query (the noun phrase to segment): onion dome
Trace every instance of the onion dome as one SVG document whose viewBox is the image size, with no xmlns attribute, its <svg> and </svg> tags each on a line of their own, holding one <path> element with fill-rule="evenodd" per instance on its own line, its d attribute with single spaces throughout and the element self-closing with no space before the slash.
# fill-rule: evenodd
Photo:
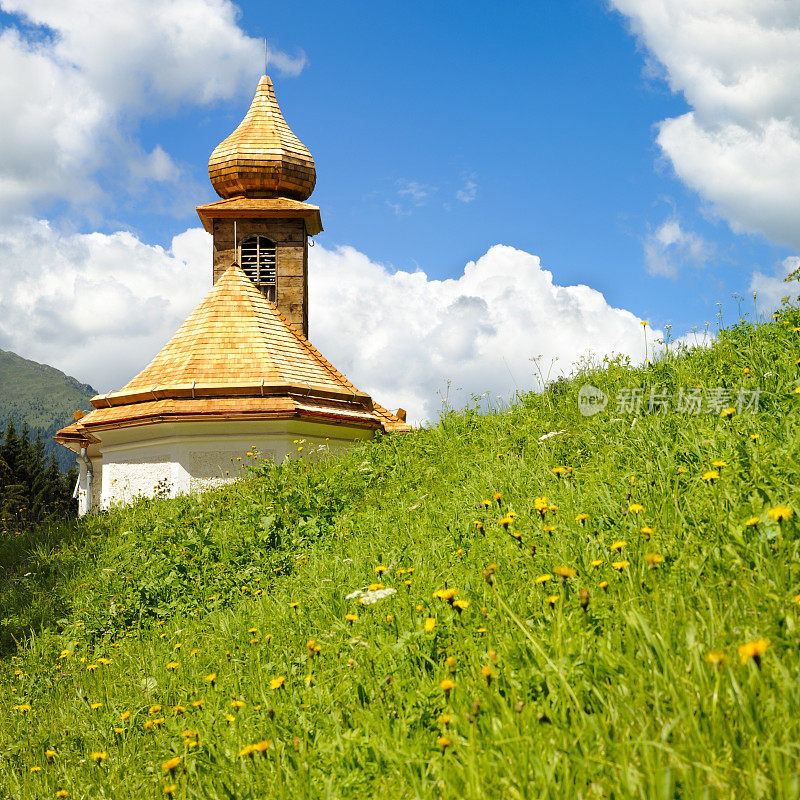
<svg viewBox="0 0 800 800">
<path fill-rule="evenodd" d="M 260 80 L 249 111 L 236 130 L 216 147 L 209 160 L 209 177 L 217 193 L 224 199 L 235 197 L 262 198 L 285 197 L 303 201 L 308 198 L 314 189 L 316 176 L 313 157 L 288 126 L 278 105 L 270 78 L 264 75 Z"/>
</svg>

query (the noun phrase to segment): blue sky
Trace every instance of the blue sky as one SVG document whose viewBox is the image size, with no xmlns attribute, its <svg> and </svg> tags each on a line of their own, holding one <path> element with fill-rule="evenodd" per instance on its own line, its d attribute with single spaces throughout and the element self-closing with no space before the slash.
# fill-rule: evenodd
<svg viewBox="0 0 800 800">
<path fill-rule="evenodd" d="M 208 155 L 245 114 L 262 69 L 262 37 L 270 39 L 270 71 L 285 118 L 316 159 L 318 180 L 311 202 L 320 205 L 325 229 L 312 256 L 311 339 L 368 391 L 431 416 L 432 396 L 450 378 L 469 392 L 503 392 L 537 385 L 526 362 L 537 355 L 560 360 L 564 370 L 588 348 L 640 357 L 639 319 L 679 335 L 738 313 L 732 295 L 759 291 L 764 311 L 776 304 L 800 241 L 800 190 L 792 176 L 800 167 L 800 0 L 563 0 L 557 3 L 305 3 L 210 0 L 133 0 L 109 14 L 87 0 L 0 0 L 0 112 L 8 122 L 0 132 L 0 272 L 5 288 L 0 293 L 0 346 L 65 369 L 103 389 L 117 387 L 145 365 L 208 287 L 211 260 L 193 206 L 216 199 L 206 173 Z M 36 281 L 37 267 L 19 270 L 19 260 L 41 259 L 53 272 L 53 281 Z M 389 381 L 385 364 L 408 363 L 408 371 Z"/>
<path fill-rule="evenodd" d="M 289 53 L 305 52 L 309 63 L 298 77 L 275 76 L 277 96 L 292 127 L 316 157 L 319 181 L 312 200 L 321 206 L 325 228 L 320 244 L 350 244 L 377 260 L 406 270 L 418 267 L 438 279 L 455 275 L 494 244 L 507 244 L 537 254 L 561 284 L 586 283 L 603 292 L 610 303 L 633 310 L 659 327 L 671 322 L 680 331 L 716 318 L 718 301 L 730 306 L 732 292 L 747 294 L 753 268 L 769 269 L 792 251 L 771 245 L 762 236 L 734 235 L 723 220 L 709 219 L 701 199 L 679 181 L 654 144 L 654 124 L 689 110 L 686 101 L 657 76 L 647 74 L 644 57 L 623 16 L 594 0 L 567 0 L 557 3 L 406 3 L 401 10 L 382 3 L 309 3 L 299 26 L 296 3 L 240 3 L 242 27 L 252 36 L 265 35 Z M 184 162 L 203 193 L 198 202 L 216 198 L 204 175 L 208 152 L 235 127 L 249 104 L 251 92 L 246 91 L 201 115 L 181 115 L 142 130 L 145 143 L 161 143 Z M 714 251 L 702 269 L 688 269 L 677 278 L 649 275 L 642 245 L 648 234 L 672 216 L 707 240 Z M 133 207 L 126 219 L 147 237 L 165 242 L 192 218 L 192 209 L 176 221 L 139 213 Z M 456 193 L 474 182 L 474 201 L 460 203 Z M 261 65 L 254 64 L 254 84 Z"/>
</svg>

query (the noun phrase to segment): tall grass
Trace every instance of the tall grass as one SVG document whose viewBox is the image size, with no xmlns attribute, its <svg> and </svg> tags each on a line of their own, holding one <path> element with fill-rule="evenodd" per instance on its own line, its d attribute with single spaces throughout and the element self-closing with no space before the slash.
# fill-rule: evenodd
<svg viewBox="0 0 800 800">
<path fill-rule="evenodd" d="M 788 307 L 774 323 L 722 330 L 711 348 L 665 353 L 655 364 L 637 370 L 618 360 L 592 367 L 543 394 L 520 396 L 511 406 L 481 414 L 475 407 L 448 413 L 432 428 L 368 443 L 340 459 L 272 465 L 251 456 L 251 478 L 225 490 L 169 501 L 149 501 L 78 524 L 69 542 L 82 542 L 88 557 L 47 596 L 62 617 L 45 624 L 0 668 L 0 783 L 9 797 L 157 798 L 328 798 L 637 798 L 800 798 L 800 698 L 797 421 L 800 313 Z M 621 387 L 673 393 L 696 386 L 761 389 L 758 414 L 617 414 L 613 402 Z M 585 419 L 578 412 L 578 389 L 588 382 L 612 397 L 607 411 Z M 396 592 L 368 605 L 346 596 L 373 584 Z"/>
</svg>

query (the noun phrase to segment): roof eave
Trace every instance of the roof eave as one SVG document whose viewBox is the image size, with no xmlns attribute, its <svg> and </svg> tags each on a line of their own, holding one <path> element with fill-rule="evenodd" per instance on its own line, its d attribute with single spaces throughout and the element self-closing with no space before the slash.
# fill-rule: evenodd
<svg viewBox="0 0 800 800">
<path fill-rule="evenodd" d="M 288 198 L 254 198 L 234 197 L 195 207 L 205 231 L 213 234 L 213 220 L 218 219 L 278 219 L 303 218 L 308 236 L 314 236 L 323 231 L 319 207 Z"/>
</svg>

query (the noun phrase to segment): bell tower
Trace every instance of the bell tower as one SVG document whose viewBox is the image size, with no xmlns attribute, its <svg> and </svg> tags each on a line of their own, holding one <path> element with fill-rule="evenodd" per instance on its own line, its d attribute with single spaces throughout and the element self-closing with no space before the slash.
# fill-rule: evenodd
<svg viewBox="0 0 800 800">
<path fill-rule="evenodd" d="M 249 110 L 237 129 L 216 147 L 209 160 L 209 177 L 221 200 L 197 207 L 197 212 L 204 227 L 213 237 L 213 283 L 217 281 L 233 262 L 238 263 L 247 276 L 297 331 L 308 337 L 308 238 L 322 231 L 319 207 L 304 202 L 312 193 L 317 179 L 313 157 L 288 126 L 278 105 L 270 77 L 263 75 Z"/>
</svg>

